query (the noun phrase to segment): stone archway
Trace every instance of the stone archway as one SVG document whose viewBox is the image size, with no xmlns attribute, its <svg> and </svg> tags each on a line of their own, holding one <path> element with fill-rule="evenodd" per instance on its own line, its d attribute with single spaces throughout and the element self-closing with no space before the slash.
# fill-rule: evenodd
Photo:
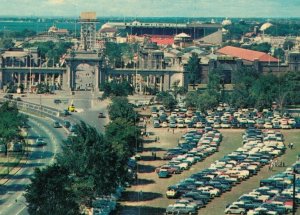
<svg viewBox="0 0 300 215">
<path fill-rule="evenodd" d="M 81 63 L 79 64 L 78 64 L 75 70 L 75 84 L 74 89 L 77 90 L 83 90 L 87 91 L 94 90 L 96 85 L 96 77 L 97 67 L 94 65 L 89 64 L 85 63 Z"/>
</svg>

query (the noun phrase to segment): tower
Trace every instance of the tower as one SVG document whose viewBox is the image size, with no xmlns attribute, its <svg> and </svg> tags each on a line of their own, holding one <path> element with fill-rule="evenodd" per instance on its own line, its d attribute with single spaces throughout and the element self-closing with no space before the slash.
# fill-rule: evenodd
<svg viewBox="0 0 300 215">
<path fill-rule="evenodd" d="M 81 48 L 84 50 L 93 50 L 95 49 L 96 41 L 96 25 L 97 21 L 96 16 L 96 12 L 82 12 L 80 16 L 81 30 Z"/>
</svg>

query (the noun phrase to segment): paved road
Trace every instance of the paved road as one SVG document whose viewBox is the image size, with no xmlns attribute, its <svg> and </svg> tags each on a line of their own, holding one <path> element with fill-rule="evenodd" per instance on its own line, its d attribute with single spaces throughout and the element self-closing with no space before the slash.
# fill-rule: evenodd
<svg viewBox="0 0 300 215">
<path fill-rule="evenodd" d="M 68 136 L 64 129 L 58 129 L 52 128 L 52 121 L 50 120 L 41 119 L 34 117 L 34 121 L 30 122 L 32 126 L 31 132 L 32 136 L 40 135 L 47 138 L 48 143 L 46 147 L 38 148 L 32 147 L 32 152 L 29 156 L 28 162 L 20 169 L 16 175 L 11 178 L 5 185 L 0 187 L 0 215 L 23 215 L 28 214 L 23 194 L 27 185 L 30 183 L 30 178 L 33 174 L 34 168 L 46 165 L 52 162 L 55 156 L 60 150 L 59 143 Z M 100 101 L 96 98 L 101 95 L 99 95 L 88 92 L 79 92 L 74 97 L 66 94 L 58 95 L 28 95 L 22 100 L 62 110 L 72 103 L 74 104 L 79 111 L 66 118 L 66 120 L 77 123 L 81 120 L 96 128 L 100 132 L 104 132 L 104 125 L 108 123 L 108 118 L 98 118 L 99 112 L 103 112 L 107 117 L 107 109 L 108 101 Z M 52 101 L 56 98 L 63 100 L 61 104 L 57 105 Z M 54 136 L 49 136 L 50 134 Z"/>
<path fill-rule="evenodd" d="M 30 182 L 30 178 L 33 173 L 35 167 L 41 167 L 50 163 L 54 161 L 55 155 L 61 150 L 60 145 L 60 141 L 66 137 L 66 132 L 61 129 L 56 129 L 51 127 L 51 121 L 43 119 L 34 118 L 34 121 L 30 119 L 30 124 L 32 127 L 30 130 L 30 136 L 31 142 L 35 143 L 34 142 L 37 136 L 44 137 L 48 144 L 43 147 L 36 147 L 32 146 L 28 148 L 32 151 L 29 155 L 27 163 L 4 185 L 0 187 L 0 215 L 21 215 L 28 214 L 25 203 L 25 199 L 22 195 L 24 192 L 25 188 Z"/>
</svg>

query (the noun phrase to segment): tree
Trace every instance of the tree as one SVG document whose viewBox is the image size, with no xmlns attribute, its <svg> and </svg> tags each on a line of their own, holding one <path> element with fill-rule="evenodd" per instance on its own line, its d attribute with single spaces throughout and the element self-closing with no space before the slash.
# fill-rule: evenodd
<svg viewBox="0 0 300 215">
<path fill-rule="evenodd" d="M 255 103 L 254 102 L 254 107 L 255 107 L 260 110 L 267 107 L 271 107 L 273 101 L 274 103 L 277 92 L 277 85 L 276 83 L 278 82 L 277 77 L 271 74 L 267 74 L 269 75 L 264 75 L 259 78 L 255 81 L 254 82 L 250 90 L 250 95 Z"/>
<path fill-rule="evenodd" d="M 122 81 L 120 82 L 116 80 L 114 80 L 110 82 L 105 82 L 104 84 L 100 86 L 100 89 L 105 92 L 103 92 L 102 99 L 104 99 L 108 97 L 121 96 L 125 96 L 132 95 L 134 91 L 134 88 L 126 81 Z"/>
<path fill-rule="evenodd" d="M 128 158 L 132 156 L 137 150 L 141 145 L 142 141 L 140 136 L 141 134 L 141 130 L 135 125 L 131 122 L 129 122 L 125 119 L 121 118 L 117 118 L 106 126 L 105 133 L 105 137 L 111 142 L 114 149 L 118 154 L 119 157 Z"/>
<path fill-rule="evenodd" d="M 186 71 L 188 71 L 190 83 L 193 85 L 193 89 L 195 89 L 195 85 L 197 81 L 201 78 L 201 71 L 200 60 L 197 54 L 196 53 L 192 53 L 192 56 L 189 58 L 188 63 L 186 67 Z"/>
<path fill-rule="evenodd" d="M 14 43 L 12 39 L 10 38 L 2 38 L 0 41 L 0 48 L 8 49 L 14 47 L 15 44 Z"/>
<path fill-rule="evenodd" d="M 255 103 L 252 96 L 251 95 L 251 89 L 254 83 L 260 76 L 260 74 L 255 70 L 256 69 L 243 67 L 243 68 L 233 72 L 233 85 L 234 83 L 233 91 L 231 95 L 231 102 L 232 106 L 238 108 L 249 107 L 253 107 Z"/>
<path fill-rule="evenodd" d="M 173 81 L 172 88 L 172 89 L 174 93 L 175 98 L 176 100 L 178 95 L 182 95 L 186 94 L 188 90 L 184 87 L 180 86 L 179 87 L 179 83 L 180 81 L 178 80 L 174 82 Z"/>
<path fill-rule="evenodd" d="M 28 204 L 28 210 L 29 214 L 34 215 L 48 214 L 67 215 L 77 215 L 81 214 L 79 210 L 79 205 L 76 201 L 76 196 L 72 189 L 73 180 L 70 176 L 69 170 L 66 168 L 57 164 L 55 164 L 42 169 L 35 169 L 33 177 L 31 180 L 31 184 L 27 186 L 25 195 L 26 201 Z"/>
<path fill-rule="evenodd" d="M 271 44 L 270 44 L 266 42 L 262 43 L 260 43 L 256 44 L 256 43 L 249 46 L 245 46 L 244 48 L 253 50 L 262 52 L 269 53 L 271 49 Z"/>
<path fill-rule="evenodd" d="M 118 186 L 123 185 L 127 180 L 128 173 L 127 166 L 128 157 L 118 157 L 119 153 L 114 148 L 110 140 L 106 139 L 103 135 L 98 133 L 95 128 L 89 126 L 82 122 L 77 126 L 76 137 L 70 137 L 64 142 L 63 151 L 58 158 L 58 163 L 70 171 L 70 176 L 73 179 L 72 188 L 80 205 L 84 205 L 90 208 L 93 200 L 97 197 L 100 197 L 104 195 L 108 195 L 115 191 Z"/>
<path fill-rule="evenodd" d="M 114 120 L 118 118 L 123 118 L 129 121 L 130 122 L 134 122 L 138 119 L 138 115 L 134 109 L 132 104 L 129 103 L 127 98 L 123 97 L 114 97 L 112 100 L 112 104 L 108 106 L 108 110 L 109 116 L 111 120 Z"/>
<path fill-rule="evenodd" d="M 278 58 L 279 60 L 283 62 L 285 58 L 285 53 L 283 49 L 281 48 L 276 48 L 274 52 L 274 56 Z"/>
<path fill-rule="evenodd" d="M 164 91 L 159 93 L 158 93 L 156 97 L 156 100 L 160 102 L 162 102 L 162 103 L 166 108 L 171 110 L 176 106 L 177 102 L 173 95 L 169 94 L 171 93 L 165 92 Z"/>
<path fill-rule="evenodd" d="M 0 119 L 1 117 L 0 124 L 0 140 L 1 144 L 4 144 L 5 148 L 5 155 L 7 155 L 8 148 L 8 144 L 12 141 L 19 138 L 20 134 L 19 133 L 19 127 L 27 121 L 27 118 L 22 115 L 19 114 L 16 105 L 6 102 L 5 101 L 0 108 Z"/>
<path fill-rule="evenodd" d="M 286 50 L 291 50 L 295 45 L 295 43 L 289 40 L 288 40 L 284 42 L 283 45 L 283 49 Z"/>
</svg>

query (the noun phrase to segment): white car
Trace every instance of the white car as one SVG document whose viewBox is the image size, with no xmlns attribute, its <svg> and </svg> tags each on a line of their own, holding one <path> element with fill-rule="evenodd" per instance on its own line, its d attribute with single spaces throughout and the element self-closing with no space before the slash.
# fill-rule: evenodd
<svg viewBox="0 0 300 215">
<path fill-rule="evenodd" d="M 216 196 L 219 196 L 221 194 L 220 190 L 211 186 L 207 186 L 203 187 L 199 187 L 198 190 L 209 192 L 212 198 Z"/>
<path fill-rule="evenodd" d="M 197 122 L 196 124 L 196 128 L 203 128 L 204 126 L 201 122 Z"/>
<path fill-rule="evenodd" d="M 287 124 L 281 124 L 281 128 L 284 129 L 291 129 L 291 125 Z"/>
<path fill-rule="evenodd" d="M 221 128 L 230 128 L 232 126 L 228 123 L 221 123 Z"/>
<path fill-rule="evenodd" d="M 264 124 L 264 128 L 269 129 L 273 128 L 273 126 L 271 122 L 267 122 Z"/>
<path fill-rule="evenodd" d="M 164 128 L 168 127 L 168 123 L 166 122 L 164 122 L 160 125 Z"/>
<path fill-rule="evenodd" d="M 225 214 L 246 214 L 246 210 L 243 208 L 241 208 L 236 205 L 230 205 L 229 207 L 225 209 Z"/>
</svg>

